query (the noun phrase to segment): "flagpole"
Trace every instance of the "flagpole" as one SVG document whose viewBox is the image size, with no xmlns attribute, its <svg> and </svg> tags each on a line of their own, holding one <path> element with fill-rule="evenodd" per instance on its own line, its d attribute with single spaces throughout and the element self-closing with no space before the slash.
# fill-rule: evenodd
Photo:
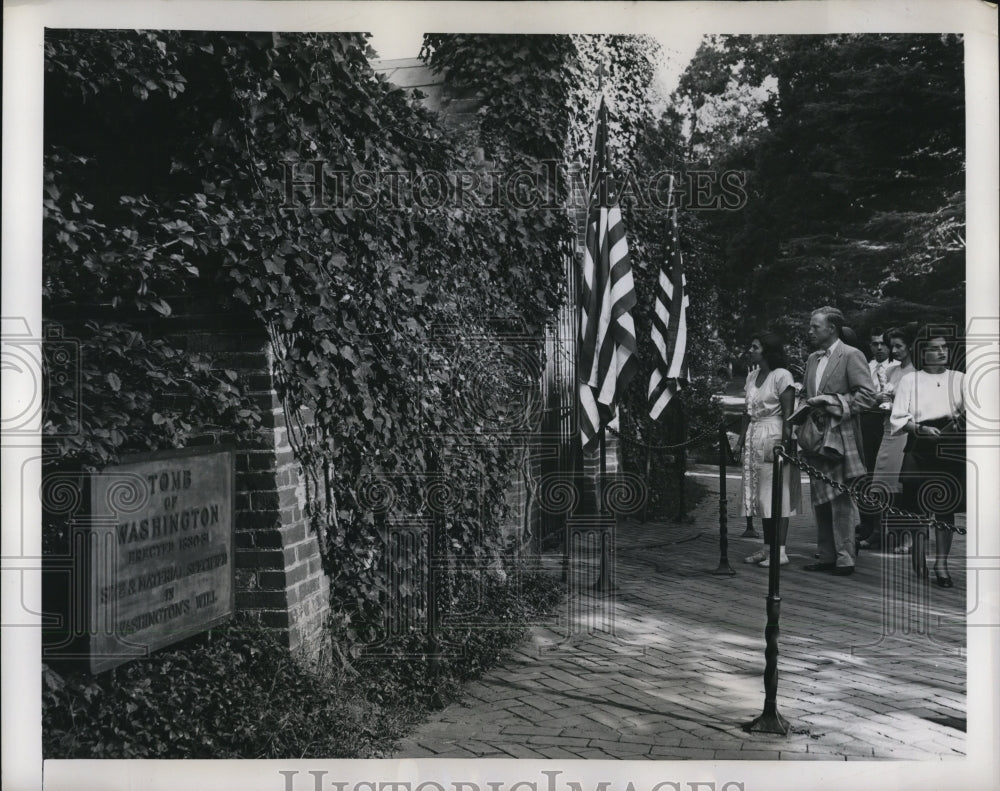
<svg viewBox="0 0 1000 791">
<path fill-rule="evenodd" d="M 607 472 L 606 465 L 606 427 L 602 426 L 600 431 L 599 440 L 600 466 L 600 486 L 598 492 L 598 512 L 601 517 L 605 517 L 605 500 L 604 495 L 606 484 L 606 476 Z"/>
<path fill-rule="evenodd" d="M 607 191 L 607 141 L 606 106 L 603 100 L 603 84 L 604 68 L 602 63 L 598 70 L 599 119 L 596 129 L 600 129 L 603 121 L 604 131 L 599 141 L 595 139 L 595 151 L 598 144 L 602 150 L 596 153 L 598 157 L 599 169 L 595 183 L 591 188 L 589 198 L 593 198 L 593 186 L 599 189 L 599 200 L 606 203 Z M 599 485 L 596 492 L 599 518 L 602 528 L 606 514 L 605 499 L 607 468 L 606 425 L 602 423 L 599 433 Z M 594 587 L 596 591 L 605 592 L 613 590 L 613 583 L 610 576 L 611 560 L 611 538 L 603 528 L 601 532 L 600 563 L 599 577 Z"/>
<path fill-rule="evenodd" d="M 597 152 L 599 168 L 595 184 L 600 191 L 600 200 L 604 199 L 607 194 L 606 182 L 607 176 L 607 138 L 606 107 L 603 101 L 603 81 L 604 69 L 602 63 L 598 70 L 598 87 L 599 101 L 597 130 L 600 130 L 603 121 L 604 131 L 603 136 L 598 131 L 599 141 L 595 139 L 595 144 L 599 144 L 602 149 Z M 599 455 L 600 459 L 599 480 L 599 486 L 596 493 L 597 497 L 598 513 L 602 520 L 605 515 L 604 493 L 606 482 L 606 427 L 602 421 L 599 433 Z M 604 554 L 602 546 L 601 569 L 601 577 L 598 584 L 604 579 Z"/>
<path fill-rule="evenodd" d="M 581 422 L 581 435 L 584 452 L 592 455 L 597 449 L 598 458 L 593 483 L 595 502 L 594 516 L 601 537 L 600 574 L 594 589 L 602 592 L 614 590 L 612 562 L 615 523 L 603 496 L 609 491 L 607 479 L 607 424 L 638 365 L 634 323 L 631 310 L 637 303 L 620 209 L 608 183 L 608 112 L 602 95 L 599 104 L 590 172 L 588 217 L 582 288 L 581 311 L 580 354 L 585 371 L 580 372 L 580 411 L 586 415 Z M 599 88 L 603 88 L 603 80 L 600 74 Z"/>
<path fill-rule="evenodd" d="M 594 190 L 599 187 L 605 177 L 606 146 L 601 134 L 601 73 L 599 70 L 598 107 L 597 120 L 591 149 L 591 158 L 588 175 L 592 180 L 588 187 L 588 211 L 584 226 L 590 222 L 590 210 L 594 197 Z M 598 433 L 599 449 L 599 471 L 594 483 L 596 515 L 602 518 L 604 513 L 603 504 L 604 477 L 606 470 L 605 426 L 602 420 Z M 598 582 L 597 587 L 601 586 L 604 576 L 604 560 L 602 547 L 601 564 L 601 571 Z M 594 161 L 596 157 L 598 167 L 595 175 L 594 169 Z"/>
<path fill-rule="evenodd" d="M 600 542 L 600 564 L 598 578 L 593 588 L 596 592 L 610 592 L 615 590 L 614 582 L 612 576 L 612 562 L 611 557 L 614 532 L 606 530 L 605 521 L 606 514 L 604 497 L 606 477 L 606 427 L 602 425 L 599 432 L 599 453 L 600 461 L 599 486 L 597 490 Z"/>
</svg>

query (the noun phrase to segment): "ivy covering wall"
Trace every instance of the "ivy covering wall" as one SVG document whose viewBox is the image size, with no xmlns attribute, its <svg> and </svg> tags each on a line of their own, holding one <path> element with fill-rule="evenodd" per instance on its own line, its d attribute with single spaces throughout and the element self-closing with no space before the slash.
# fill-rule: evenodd
<svg viewBox="0 0 1000 791">
<path fill-rule="evenodd" d="M 414 97 L 373 72 L 365 35 L 52 30 L 46 39 L 44 316 L 80 342 L 82 392 L 52 382 L 44 429 L 54 465 L 98 469 L 129 451 L 183 446 L 208 426 L 224 426 L 240 441 L 252 441 L 260 421 L 240 378 L 173 344 L 163 322 L 193 301 L 267 331 L 295 450 L 306 477 L 313 525 L 319 535 L 344 638 L 356 646 L 378 638 L 376 625 L 390 597 L 404 595 L 417 611 L 428 606 L 419 593 L 389 588 L 396 561 L 387 552 L 385 523 L 393 514 L 372 505 L 372 488 L 388 476 L 396 481 L 395 512 L 421 514 L 428 476 L 445 479 L 453 502 L 438 536 L 454 561 L 442 606 L 477 569 L 504 565 L 505 493 L 519 470 L 516 446 L 493 419 L 513 400 L 527 370 L 541 370 L 541 332 L 562 299 L 561 270 L 575 230 L 564 206 L 477 208 L 445 201 L 426 206 L 392 200 L 393 185 L 365 180 L 385 170 L 407 172 L 403 185 L 424 173 L 460 173 L 479 167 L 477 150 L 486 150 L 495 168 L 508 172 L 564 156 L 574 112 L 570 98 L 580 87 L 582 50 L 568 37 L 428 37 L 426 56 L 461 87 L 484 92 L 479 127 L 467 135 L 454 135 Z M 514 359 L 496 338 L 506 319 L 515 319 L 524 341 Z M 316 167 L 336 176 L 320 200 L 307 184 Z"/>
</svg>

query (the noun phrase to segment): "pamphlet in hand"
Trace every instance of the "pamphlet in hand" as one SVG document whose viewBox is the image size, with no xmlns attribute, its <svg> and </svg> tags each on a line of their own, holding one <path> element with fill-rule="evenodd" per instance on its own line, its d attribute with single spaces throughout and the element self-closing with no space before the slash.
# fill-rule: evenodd
<svg viewBox="0 0 1000 791">
<path fill-rule="evenodd" d="M 803 402 L 786 420 L 786 422 L 792 425 L 802 425 L 806 420 L 812 408 L 809 404 Z"/>
</svg>

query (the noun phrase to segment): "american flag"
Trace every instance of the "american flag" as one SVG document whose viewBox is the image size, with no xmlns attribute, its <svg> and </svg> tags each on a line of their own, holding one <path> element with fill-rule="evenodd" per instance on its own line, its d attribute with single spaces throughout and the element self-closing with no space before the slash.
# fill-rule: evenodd
<svg viewBox="0 0 1000 791">
<path fill-rule="evenodd" d="M 675 206 L 670 215 L 670 233 L 665 256 L 660 268 L 652 327 L 652 339 L 658 353 L 656 367 L 650 377 L 648 397 L 651 419 L 656 420 L 680 387 L 687 383 L 688 375 L 687 336 L 687 309 L 689 303 L 678 236 L 677 214 Z"/>
<path fill-rule="evenodd" d="M 635 329 L 631 311 L 636 302 L 630 259 L 619 207 L 607 174 L 607 108 L 602 98 L 598 114 L 595 144 L 596 170 L 588 219 L 581 291 L 579 378 L 581 440 L 584 450 L 592 449 L 602 429 L 614 415 L 617 400 L 637 370 Z"/>
</svg>

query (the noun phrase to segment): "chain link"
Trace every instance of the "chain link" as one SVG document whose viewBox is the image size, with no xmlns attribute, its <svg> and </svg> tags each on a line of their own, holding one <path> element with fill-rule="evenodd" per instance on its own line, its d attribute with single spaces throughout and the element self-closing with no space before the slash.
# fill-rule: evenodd
<svg viewBox="0 0 1000 791">
<path fill-rule="evenodd" d="M 847 494 L 856 502 L 869 508 L 878 510 L 890 516 L 907 519 L 936 528 L 943 529 L 963 535 L 967 533 L 965 528 L 883 503 L 880 499 L 842 482 L 835 480 L 811 464 L 794 455 L 776 449 L 775 453 L 812 477 L 820 480 L 842 493 Z M 606 429 L 624 443 L 650 451 L 680 450 L 693 446 L 710 437 L 717 436 L 720 427 L 714 427 L 705 430 L 700 434 L 684 442 L 672 445 L 652 445 L 628 438 L 611 428 Z"/>
<path fill-rule="evenodd" d="M 700 434 L 681 443 L 670 445 L 660 445 L 648 444 L 635 439 L 624 437 L 616 430 L 607 427 L 607 431 L 616 437 L 622 442 L 628 445 L 641 448 L 647 451 L 665 451 L 686 449 L 700 443 L 708 437 L 718 436 L 719 427 L 717 426 L 712 428 L 706 429 Z"/>
<path fill-rule="evenodd" d="M 880 499 L 869 494 L 858 490 L 854 487 L 833 479 L 814 466 L 796 456 L 790 454 L 781 449 L 776 449 L 774 453 L 804 471 L 811 477 L 821 480 L 835 489 L 850 496 L 857 502 L 870 508 L 879 510 L 891 516 L 900 517 L 941 529 L 945 529 L 963 535 L 967 533 L 966 529 L 955 525 L 937 520 L 927 516 L 911 512 L 889 505 L 885 505 Z"/>
</svg>

